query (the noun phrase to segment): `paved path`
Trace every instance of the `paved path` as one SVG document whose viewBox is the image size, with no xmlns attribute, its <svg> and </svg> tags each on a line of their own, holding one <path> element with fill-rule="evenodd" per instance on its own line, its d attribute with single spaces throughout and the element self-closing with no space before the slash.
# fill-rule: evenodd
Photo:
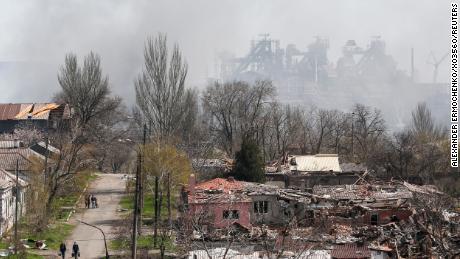
<svg viewBox="0 0 460 259">
<path fill-rule="evenodd" d="M 71 221 L 76 221 L 77 225 L 72 234 L 68 239 L 67 243 L 68 255 L 65 257 L 70 257 L 70 253 L 73 242 L 76 241 L 79 245 L 81 253 L 81 259 L 101 258 L 101 257 L 105 256 L 105 249 L 103 237 L 99 230 L 78 222 L 77 219 L 96 226 L 102 229 L 106 234 L 107 238 L 110 238 L 114 227 L 119 219 L 117 211 L 119 202 L 124 193 L 126 181 L 122 179 L 120 174 L 99 174 L 97 179 L 91 185 L 88 192 L 93 194 L 97 197 L 99 208 L 91 209 L 82 209 L 72 217 Z"/>
</svg>

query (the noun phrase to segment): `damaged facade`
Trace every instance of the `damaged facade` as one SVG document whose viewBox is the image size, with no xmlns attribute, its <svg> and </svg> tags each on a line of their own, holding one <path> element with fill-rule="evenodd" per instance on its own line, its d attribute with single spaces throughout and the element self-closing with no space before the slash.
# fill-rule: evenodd
<svg viewBox="0 0 460 259">
<path fill-rule="evenodd" d="M 459 214 L 452 210 L 433 212 L 421 207 L 425 202 L 420 203 L 419 196 L 427 198 L 444 194 L 429 186 L 417 186 L 403 182 L 393 181 L 387 182 L 372 180 L 366 181 L 360 178 L 355 184 L 327 185 L 316 185 L 305 190 L 297 188 L 282 188 L 270 185 L 237 181 L 232 178 L 218 178 L 197 184 L 192 176 L 188 189 L 184 189 L 182 194 L 185 211 L 182 216 L 195 219 L 193 228 L 196 240 L 228 240 L 229 235 L 236 235 L 239 239 L 254 243 L 254 251 L 264 250 L 262 243 L 270 244 L 270 252 L 296 255 L 311 251 L 326 250 L 329 256 L 320 258 L 395 258 L 401 256 L 408 258 L 430 258 L 422 256 L 430 250 L 431 255 L 439 255 L 460 253 Z M 444 217 L 437 222 L 442 237 L 432 234 L 433 228 L 432 216 L 437 213 Z M 349 257 L 351 251 L 360 251 L 362 257 Z"/>
</svg>

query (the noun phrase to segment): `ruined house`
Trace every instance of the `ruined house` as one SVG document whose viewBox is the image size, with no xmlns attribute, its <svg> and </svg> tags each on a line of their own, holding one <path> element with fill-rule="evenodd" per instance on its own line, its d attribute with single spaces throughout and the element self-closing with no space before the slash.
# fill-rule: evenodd
<svg viewBox="0 0 460 259">
<path fill-rule="evenodd" d="M 353 219 L 354 223 L 374 225 L 386 224 L 394 221 L 407 220 L 412 213 L 409 207 L 409 201 L 412 197 L 410 190 L 402 184 L 393 183 L 381 184 L 341 185 L 331 186 L 317 186 L 313 187 L 313 194 L 322 200 L 322 202 L 330 206 L 329 215 L 335 215 L 347 219 Z"/>
<path fill-rule="evenodd" d="M 304 191 L 308 191 L 316 185 L 329 185 L 352 184 L 359 180 L 359 177 L 367 172 L 367 168 L 363 164 L 347 163 L 340 164 L 338 155 L 334 154 L 318 154 L 316 155 L 302 155 L 288 156 L 266 168 L 266 174 L 267 184 L 274 185 L 285 188 L 295 188 Z"/>
<path fill-rule="evenodd" d="M 330 250 L 331 258 L 376 258 L 383 259 L 390 258 L 398 253 L 405 256 L 416 256 L 426 253 L 436 246 L 438 254 L 456 253 L 460 255 L 459 214 L 452 210 L 428 211 L 428 207 L 422 202 L 414 200 L 416 196 L 422 195 L 429 199 L 436 195 L 444 195 L 431 186 L 419 186 L 397 181 L 368 183 L 363 181 L 358 184 L 340 185 L 316 185 L 307 192 L 297 189 L 281 188 L 271 185 L 238 181 L 231 178 L 218 178 L 197 184 L 192 176 L 188 190 L 184 188 L 183 199 L 187 210 L 183 212 L 183 217 L 194 218 L 194 229 L 200 228 L 208 240 L 225 240 L 228 235 L 238 236 L 239 240 L 252 241 L 257 247 L 257 242 L 270 242 L 273 250 L 296 253 L 307 248 Z M 434 235 L 427 230 L 433 227 L 439 228 Z M 219 235 L 208 234 L 215 232 Z"/>
<path fill-rule="evenodd" d="M 212 180 L 196 184 L 196 180 L 194 175 L 192 175 L 189 182 L 188 193 L 184 202 L 188 215 L 194 217 L 194 220 L 202 222 L 207 231 L 214 229 L 220 229 L 229 227 L 235 224 L 245 227 L 250 227 L 250 218 L 249 213 L 251 206 L 251 200 L 242 192 L 243 188 L 243 183 L 232 178 L 226 179 L 220 178 L 216 178 Z"/>
</svg>

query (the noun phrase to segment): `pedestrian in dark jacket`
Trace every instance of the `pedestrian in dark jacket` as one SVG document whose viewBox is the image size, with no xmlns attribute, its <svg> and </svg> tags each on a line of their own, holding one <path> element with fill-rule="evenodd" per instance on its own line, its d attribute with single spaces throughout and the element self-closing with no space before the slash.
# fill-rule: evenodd
<svg viewBox="0 0 460 259">
<path fill-rule="evenodd" d="M 95 207 L 98 208 L 98 204 L 97 197 L 94 197 Z"/>
<path fill-rule="evenodd" d="M 87 195 L 85 198 L 85 208 L 89 208 L 90 206 L 90 195 Z"/>
<path fill-rule="evenodd" d="M 65 258 L 66 248 L 66 244 L 63 242 L 61 242 L 60 247 L 60 251 L 62 258 L 63 259 Z"/>
<path fill-rule="evenodd" d="M 74 257 L 76 259 L 78 258 L 80 254 L 79 249 L 79 247 L 76 241 L 75 241 L 72 248 L 73 254 L 72 252 L 72 257 Z"/>
<path fill-rule="evenodd" d="M 96 197 L 93 195 L 91 195 L 91 207 L 94 208 L 96 207 Z"/>
</svg>

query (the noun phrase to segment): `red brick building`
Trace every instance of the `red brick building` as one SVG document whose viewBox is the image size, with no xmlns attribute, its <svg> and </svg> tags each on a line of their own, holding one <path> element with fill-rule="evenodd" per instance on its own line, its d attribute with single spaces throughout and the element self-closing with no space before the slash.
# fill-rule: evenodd
<svg viewBox="0 0 460 259">
<path fill-rule="evenodd" d="M 205 182 L 199 184 L 195 184 L 195 178 L 193 174 L 190 179 L 187 202 L 188 212 L 188 216 L 193 217 L 198 220 L 207 224 L 209 228 L 224 228 L 232 226 L 236 223 L 247 228 L 251 226 L 250 221 L 250 211 L 252 203 L 248 197 L 242 193 L 243 189 L 243 182 L 237 181 L 232 178 L 226 179 L 218 178 Z"/>
</svg>

